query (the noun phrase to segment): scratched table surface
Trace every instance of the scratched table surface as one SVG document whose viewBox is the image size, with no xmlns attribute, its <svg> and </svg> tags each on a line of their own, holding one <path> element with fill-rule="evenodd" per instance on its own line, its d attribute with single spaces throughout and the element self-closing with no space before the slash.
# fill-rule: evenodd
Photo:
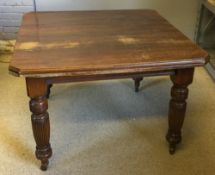
<svg viewBox="0 0 215 175">
<path fill-rule="evenodd" d="M 9 66 L 9 70 L 17 75 L 32 76 L 51 76 L 64 74 L 65 75 L 86 75 L 107 73 L 119 73 L 136 71 L 155 71 L 178 68 L 204 65 L 207 57 L 207 53 L 198 47 L 155 11 L 151 10 L 117 10 L 113 11 L 83 11 L 61 12 L 46 12 L 28 13 L 24 15 L 22 24 L 18 36 L 14 56 Z"/>
</svg>

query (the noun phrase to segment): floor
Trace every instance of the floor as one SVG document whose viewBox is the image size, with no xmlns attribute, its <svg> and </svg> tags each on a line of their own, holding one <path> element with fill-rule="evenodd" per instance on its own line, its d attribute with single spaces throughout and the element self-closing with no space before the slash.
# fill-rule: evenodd
<svg viewBox="0 0 215 175">
<path fill-rule="evenodd" d="M 90 82 L 59 85 L 53 87 L 49 103 L 49 109 L 51 125 L 51 142 L 53 149 L 53 156 L 50 161 L 50 165 L 47 172 L 40 171 L 39 167 L 40 163 L 36 160 L 34 155 L 35 143 L 32 134 L 30 117 L 30 113 L 28 109 L 28 99 L 26 95 L 25 81 L 23 77 L 19 78 L 8 75 L 8 63 L 0 63 L 0 166 L 0 174 L 3 175 L 72 175 L 144 175 L 212 175 L 215 171 L 215 106 L 215 84 L 204 68 L 200 68 L 196 69 L 194 82 L 190 87 L 190 95 L 188 101 L 187 115 L 183 129 L 183 141 L 178 147 L 176 154 L 172 156 L 168 154 L 168 145 L 164 137 L 167 130 L 167 115 L 171 84 L 168 77 L 161 77 L 145 78 L 141 85 L 140 93 L 135 93 L 133 87 L 133 82 L 130 80 L 121 80 Z"/>
</svg>

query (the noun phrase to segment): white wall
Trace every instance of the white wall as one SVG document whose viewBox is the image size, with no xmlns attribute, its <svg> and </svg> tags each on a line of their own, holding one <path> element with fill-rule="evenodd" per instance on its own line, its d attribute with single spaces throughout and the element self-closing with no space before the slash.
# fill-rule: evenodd
<svg viewBox="0 0 215 175">
<path fill-rule="evenodd" d="M 198 8 L 198 0 L 37 0 L 37 6 L 38 10 L 75 10 L 110 9 L 127 9 L 146 8 L 155 9 L 168 20 L 186 35 L 193 40 L 194 34 Z"/>
<path fill-rule="evenodd" d="M 21 21 L 21 20 L 23 13 L 34 10 L 33 9 L 33 1 L 31 0 L 0 0 L 0 39 L 14 39 L 19 28 Z"/>
</svg>

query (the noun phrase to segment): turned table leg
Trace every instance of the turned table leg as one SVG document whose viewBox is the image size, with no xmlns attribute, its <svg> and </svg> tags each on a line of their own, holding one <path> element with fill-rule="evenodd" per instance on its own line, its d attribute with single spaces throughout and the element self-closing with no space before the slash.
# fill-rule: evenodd
<svg viewBox="0 0 215 175">
<path fill-rule="evenodd" d="M 193 78 L 194 68 L 188 68 L 190 69 L 185 69 L 177 70 L 175 75 L 171 75 L 171 79 L 174 85 L 173 86 L 171 90 L 171 95 L 172 97 L 170 101 L 169 112 L 169 129 L 166 138 L 169 143 L 169 150 L 170 154 L 174 154 L 176 147 L 177 144 L 180 143 L 182 137 L 181 136 L 181 130 L 183 123 L 185 115 L 186 107 L 186 100 L 188 96 L 188 85 L 192 83 Z"/>
<path fill-rule="evenodd" d="M 51 157 L 52 153 L 52 150 L 49 142 L 50 136 L 50 130 L 49 115 L 47 111 L 48 107 L 48 102 L 46 97 L 47 93 L 47 85 L 44 79 L 36 78 L 26 78 L 26 82 L 28 95 L 31 99 L 29 105 L 30 105 L 30 109 L 32 113 L 31 118 L 32 122 L 32 126 L 35 142 L 36 140 L 36 152 L 35 152 L 37 159 L 41 160 L 41 170 L 46 170 L 48 166 L 49 161 L 47 160 Z"/>
<path fill-rule="evenodd" d="M 143 79 L 143 77 L 135 77 L 133 78 L 135 85 L 135 92 L 138 92 L 139 90 L 140 83 Z"/>
</svg>

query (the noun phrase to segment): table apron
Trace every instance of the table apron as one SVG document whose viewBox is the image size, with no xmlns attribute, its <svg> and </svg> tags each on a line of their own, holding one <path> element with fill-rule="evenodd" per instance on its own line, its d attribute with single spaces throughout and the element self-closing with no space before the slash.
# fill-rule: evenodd
<svg viewBox="0 0 215 175">
<path fill-rule="evenodd" d="M 47 84 L 64 83 L 75 82 L 92 81 L 101 80 L 120 79 L 133 78 L 138 77 L 142 77 L 159 76 L 170 75 L 174 75 L 176 71 L 174 70 L 166 70 L 164 71 L 147 72 L 143 73 L 132 73 L 114 74 L 108 74 L 94 75 L 72 76 L 68 76 L 50 77 L 45 77 Z"/>
</svg>

